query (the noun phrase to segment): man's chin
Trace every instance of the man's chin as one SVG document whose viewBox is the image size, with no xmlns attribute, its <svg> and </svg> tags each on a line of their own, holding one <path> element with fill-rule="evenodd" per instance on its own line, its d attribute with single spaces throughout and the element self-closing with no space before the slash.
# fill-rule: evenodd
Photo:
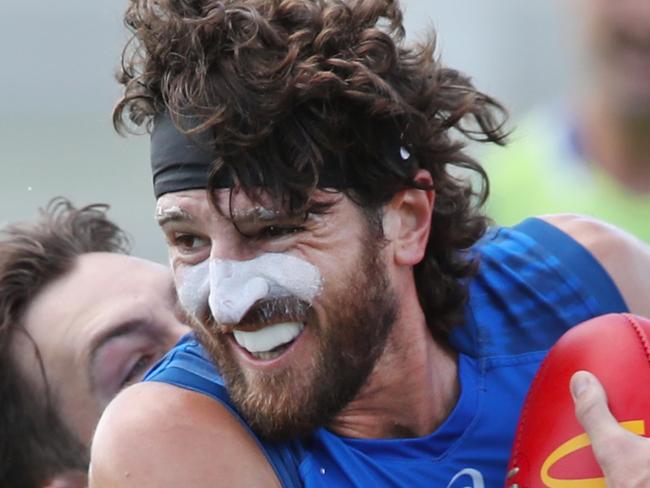
<svg viewBox="0 0 650 488">
<path fill-rule="evenodd" d="M 231 399 L 239 412 L 254 432 L 263 438 L 274 441 L 280 441 L 298 438 L 309 434 L 322 425 L 327 421 L 327 413 L 320 409 L 314 400 L 319 400 L 308 394 L 310 388 L 301 386 L 301 382 L 289 379 L 289 375 L 285 374 L 283 378 L 265 378 L 266 381 L 256 382 L 249 382 L 244 389 L 237 385 L 230 384 Z"/>
<path fill-rule="evenodd" d="M 250 427 L 259 437 L 272 442 L 281 442 L 304 438 L 316 430 L 321 427 L 320 422 L 296 422 L 295 416 L 288 422 L 281 421 L 269 423 L 270 415 L 262 416 L 253 415 L 252 417 L 244 417 L 247 421 Z"/>
</svg>

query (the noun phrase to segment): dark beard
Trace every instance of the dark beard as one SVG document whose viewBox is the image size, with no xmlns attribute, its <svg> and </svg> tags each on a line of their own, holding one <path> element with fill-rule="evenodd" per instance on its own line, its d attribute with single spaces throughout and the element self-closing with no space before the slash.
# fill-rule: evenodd
<svg viewBox="0 0 650 488">
<path fill-rule="evenodd" d="M 297 365 L 272 374 L 256 373 L 252 381 L 239 366 L 222 335 L 199 333 L 199 337 L 223 376 L 231 398 L 240 413 L 257 434 L 270 440 L 282 440 L 303 436 L 328 423 L 354 398 L 368 378 L 383 351 L 397 314 L 397 299 L 390 286 L 380 254 L 380 244 L 367 240 L 363 245 L 360 269 L 352 270 L 348 279 L 349 286 L 324 302 L 322 307 L 327 310 L 329 324 L 325 331 L 312 315 L 307 323 L 319 347 L 309 364 Z M 215 330 L 213 322 L 205 330 Z"/>
</svg>

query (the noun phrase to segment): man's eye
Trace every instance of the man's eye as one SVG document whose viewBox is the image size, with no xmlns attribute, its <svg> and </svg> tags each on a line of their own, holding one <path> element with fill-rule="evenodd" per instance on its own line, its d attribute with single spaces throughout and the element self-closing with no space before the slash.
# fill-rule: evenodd
<svg viewBox="0 0 650 488">
<path fill-rule="evenodd" d="M 173 246 L 181 250 L 181 252 L 191 252 L 201 248 L 209 244 L 207 239 L 191 234 L 178 233 L 172 236 L 172 242 Z"/>
<path fill-rule="evenodd" d="M 280 237 L 289 235 L 301 232 L 306 229 L 302 226 L 292 226 L 274 225 L 270 225 L 261 229 L 257 235 L 257 237 L 264 239 L 268 239 Z"/>
<path fill-rule="evenodd" d="M 123 388 L 133 383 L 141 380 L 146 372 L 153 363 L 155 359 L 152 355 L 145 355 L 140 358 L 133 366 L 121 383 L 120 387 Z"/>
</svg>

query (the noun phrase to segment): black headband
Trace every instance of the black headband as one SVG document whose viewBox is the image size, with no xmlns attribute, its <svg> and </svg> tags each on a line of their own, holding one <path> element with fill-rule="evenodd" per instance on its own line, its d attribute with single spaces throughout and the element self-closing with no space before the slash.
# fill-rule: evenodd
<svg viewBox="0 0 650 488">
<path fill-rule="evenodd" d="M 191 139 L 178 129 L 167 112 L 155 115 L 151 137 L 151 162 L 154 191 L 156 198 L 168 193 L 194 189 L 205 189 L 208 185 L 208 175 L 216 156 L 208 150 L 209 142 L 206 136 L 199 134 Z M 398 136 L 394 130 L 386 134 L 381 134 L 377 142 L 385 147 L 384 154 L 391 159 L 412 163 L 409 153 L 401 144 Z M 342 166 L 338 164 L 330 164 L 326 161 L 324 170 L 319 179 L 319 187 L 343 189 L 350 186 L 348 180 L 342 173 Z M 232 186 L 232 181 L 228 174 L 216 181 L 215 186 L 226 188 Z"/>
<path fill-rule="evenodd" d="M 156 198 L 166 193 L 195 189 L 206 188 L 208 183 L 208 174 L 214 158 L 210 153 L 177 129 L 167 112 L 156 114 L 151 135 L 151 162 L 154 190 Z"/>
</svg>

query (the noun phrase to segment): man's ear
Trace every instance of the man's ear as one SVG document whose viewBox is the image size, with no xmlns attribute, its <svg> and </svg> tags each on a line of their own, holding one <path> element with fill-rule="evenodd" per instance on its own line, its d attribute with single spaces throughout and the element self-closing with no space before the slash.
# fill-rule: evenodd
<svg viewBox="0 0 650 488">
<path fill-rule="evenodd" d="M 42 485 L 42 488 L 86 488 L 88 485 L 88 478 L 86 473 L 79 471 L 67 471 L 67 472 L 59 474 L 51 478 Z"/>
<path fill-rule="evenodd" d="M 412 266 L 422 261 L 428 240 L 435 197 L 435 193 L 432 189 L 424 190 L 413 188 L 408 188 L 397 193 L 385 207 L 383 224 L 385 237 L 393 244 L 395 264 Z M 427 188 L 432 188 L 433 183 L 430 173 L 425 170 L 419 170 L 414 179 L 418 183 Z"/>
</svg>

